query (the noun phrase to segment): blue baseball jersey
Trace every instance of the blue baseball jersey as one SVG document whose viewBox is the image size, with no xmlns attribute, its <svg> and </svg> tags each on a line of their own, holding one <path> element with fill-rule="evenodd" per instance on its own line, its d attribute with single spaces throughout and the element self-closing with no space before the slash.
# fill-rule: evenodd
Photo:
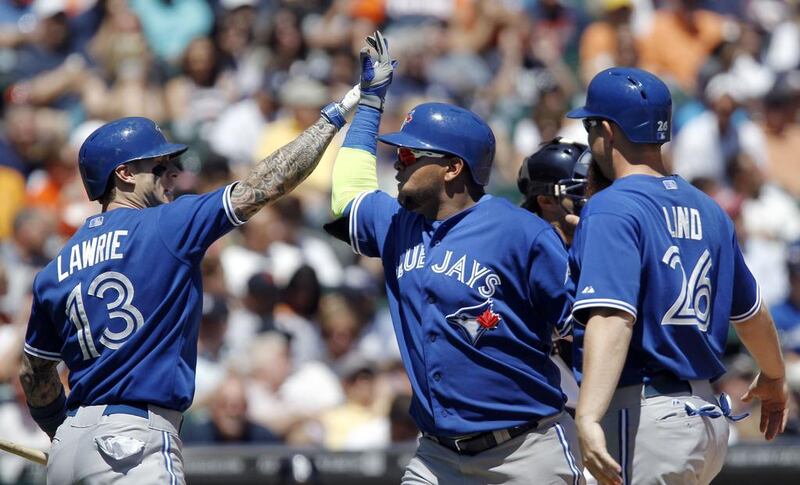
<svg viewBox="0 0 800 485">
<path fill-rule="evenodd" d="M 67 405 L 71 409 L 83 405 L 126 403 L 147 403 L 182 411 L 191 405 L 194 393 L 197 344 L 202 297 L 201 260 L 207 248 L 216 240 L 241 223 L 232 210 L 230 202 L 231 185 L 208 194 L 183 196 L 170 203 L 147 209 L 118 208 L 89 218 L 57 255 L 34 279 L 32 308 L 24 349 L 30 355 L 49 360 L 63 360 L 69 369 L 70 392 Z"/>
<path fill-rule="evenodd" d="M 566 320 L 570 305 L 566 248 L 552 227 L 537 217 L 503 200 L 485 195 L 475 205 L 442 221 L 431 221 L 400 206 L 397 200 L 382 191 L 360 194 L 347 208 L 351 246 L 357 254 L 382 258 L 390 310 L 402 358 L 413 389 L 411 414 L 422 431 L 448 437 L 506 428 L 561 411 L 566 400 L 560 389 L 559 371 L 549 357 L 554 328 Z"/>
<path fill-rule="evenodd" d="M 725 372 L 721 359 L 731 322 L 745 321 L 757 313 L 761 304 L 758 285 L 745 263 L 738 244 L 732 221 L 713 200 L 678 176 L 660 177 L 632 175 L 617 180 L 608 188 L 593 196 L 583 210 L 570 253 L 570 267 L 576 293 L 572 314 L 576 322 L 585 324 L 589 309 L 603 307 L 623 310 L 635 317 L 632 340 L 619 385 L 640 384 L 650 374 L 667 371 L 683 379 L 715 379 Z M 582 333 L 576 327 L 579 342 Z"/>
</svg>

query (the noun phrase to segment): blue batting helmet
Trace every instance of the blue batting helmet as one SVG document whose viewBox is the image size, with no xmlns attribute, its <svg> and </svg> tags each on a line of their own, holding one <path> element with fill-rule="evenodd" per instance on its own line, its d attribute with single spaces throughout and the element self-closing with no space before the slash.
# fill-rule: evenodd
<svg viewBox="0 0 800 485">
<path fill-rule="evenodd" d="M 598 73 L 590 82 L 585 106 L 566 113 L 568 118 L 600 118 L 612 121 L 620 127 L 630 141 L 634 143 L 661 144 L 671 140 L 671 110 L 672 104 L 670 92 L 664 82 L 654 75 L 641 69 L 625 67 L 613 67 Z"/>
<path fill-rule="evenodd" d="M 425 103 L 417 106 L 408 113 L 399 132 L 386 134 L 378 137 L 381 142 L 394 146 L 450 154 L 462 159 L 467 165 L 474 181 L 482 186 L 488 183 L 495 151 L 495 138 L 491 129 L 480 117 L 468 110 L 453 105 L 441 103 Z"/>
<path fill-rule="evenodd" d="M 181 144 L 169 143 L 156 123 L 149 119 L 141 117 L 127 117 L 105 124 L 93 132 L 83 143 L 79 152 L 79 170 L 86 190 L 90 200 L 96 200 L 105 193 L 109 179 L 117 166 L 135 161 L 165 156 L 177 156 L 186 151 L 188 147 Z"/>
</svg>

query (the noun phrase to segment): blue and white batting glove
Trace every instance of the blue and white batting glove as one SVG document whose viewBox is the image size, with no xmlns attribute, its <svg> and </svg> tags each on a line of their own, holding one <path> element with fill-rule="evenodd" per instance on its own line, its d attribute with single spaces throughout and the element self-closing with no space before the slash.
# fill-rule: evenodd
<svg viewBox="0 0 800 485">
<path fill-rule="evenodd" d="M 387 40 L 377 30 L 373 35 L 366 38 L 366 42 L 375 51 L 376 57 L 371 54 L 368 47 L 363 47 L 360 53 L 361 71 L 360 85 L 361 91 L 360 104 L 374 108 L 382 112 L 386 93 L 392 80 L 393 72 L 397 65 L 397 61 L 390 59 Z"/>
<path fill-rule="evenodd" d="M 328 105 L 321 109 L 321 115 L 339 129 L 341 129 L 346 123 L 346 117 L 358 103 L 361 95 L 360 89 L 360 85 L 357 84 L 350 90 L 348 92 L 341 101 L 328 104 Z"/>
</svg>

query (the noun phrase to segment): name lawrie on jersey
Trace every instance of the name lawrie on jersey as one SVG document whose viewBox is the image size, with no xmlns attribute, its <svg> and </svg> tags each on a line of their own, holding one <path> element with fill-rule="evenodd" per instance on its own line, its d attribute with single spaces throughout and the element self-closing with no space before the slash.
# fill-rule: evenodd
<svg viewBox="0 0 800 485">
<path fill-rule="evenodd" d="M 75 272 L 92 266 L 106 260 L 123 259 L 124 255 L 120 250 L 121 243 L 121 239 L 129 234 L 127 230 L 115 230 L 91 238 L 72 245 L 69 251 L 69 263 L 67 265 L 62 262 L 62 254 L 58 254 L 57 261 L 58 281 L 61 282 Z"/>
</svg>

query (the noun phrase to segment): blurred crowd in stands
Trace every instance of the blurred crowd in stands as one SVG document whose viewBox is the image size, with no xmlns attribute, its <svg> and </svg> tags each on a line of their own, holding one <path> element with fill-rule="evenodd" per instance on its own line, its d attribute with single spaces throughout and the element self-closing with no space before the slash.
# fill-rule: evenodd
<svg viewBox="0 0 800 485">
<path fill-rule="evenodd" d="M 381 131 L 397 129 L 409 107 L 425 100 L 444 100 L 468 107 L 490 121 L 499 142 L 490 192 L 519 201 L 514 182 L 521 161 L 543 142 L 559 135 L 586 142 L 582 124 L 564 118 L 565 111 L 582 101 L 589 78 L 611 65 L 635 65 L 656 73 L 669 84 L 674 98 L 673 141 L 666 146 L 674 171 L 712 195 L 737 223 L 739 242 L 781 329 L 794 396 L 788 436 L 800 434 L 800 242 L 800 0 L 5 0 L 0 3 L 0 315 L 0 427 L 5 438 L 44 447 L 47 439 L 28 417 L 16 378 L 34 274 L 99 205 L 87 201 L 77 168 L 78 149 L 85 138 L 104 121 L 126 116 L 146 116 L 157 121 L 172 139 L 190 145 L 179 184 L 181 193 L 204 192 L 241 178 L 253 164 L 313 124 L 322 105 L 341 96 L 358 78 L 357 54 L 365 36 L 380 27 L 400 65 L 387 99 Z M 334 450 L 372 448 L 415 438 L 417 432 L 407 413 L 411 390 L 403 371 L 383 295 L 382 270 L 378 261 L 357 258 L 346 246 L 321 233 L 321 224 L 328 220 L 331 164 L 339 144 L 334 140 L 315 173 L 294 192 L 213 246 L 206 256 L 196 398 L 182 431 L 186 445 L 235 442 L 319 445 Z M 729 345 L 729 372 L 716 384 L 735 398 L 744 393 L 754 368 L 732 335 Z M 379 179 L 388 192 L 394 192 L 391 150 L 379 147 Z M 758 418 L 737 423 L 734 441 L 756 440 Z M 2 464 L 0 482 L 9 479 L 15 468 Z M 736 412 L 759 412 L 735 400 Z"/>
</svg>

